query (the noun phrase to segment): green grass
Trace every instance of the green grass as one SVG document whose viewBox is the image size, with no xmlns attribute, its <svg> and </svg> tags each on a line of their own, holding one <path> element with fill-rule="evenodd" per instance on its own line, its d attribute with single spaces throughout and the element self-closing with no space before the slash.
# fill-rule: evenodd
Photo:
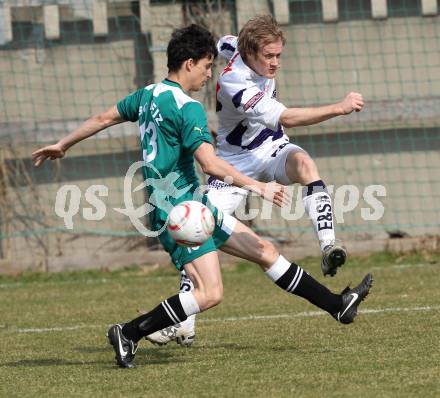
<svg viewBox="0 0 440 398">
<path fill-rule="evenodd" d="M 19 277 L 0 277 L 1 307 L 0 330 L 1 343 L 0 372 L 0 396 L 11 397 L 163 397 L 440 397 L 440 356 L 439 339 L 440 323 L 439 254 L 399 256 L 383 253 L 353 260 L 333 278 L 321 278 L 318 259 L 306 259 L 301 263 L 305 269 L 337 292 L 350 282 L 356 283 L 370 270 L 375 278 L 374 286 L 354 324 L 347 326 L 339 325 L 328 315 L 318 313 L 316 308 L 300 298 L 287 294 L 274 286 L 255 266 L 245 263 L 223 269 L 225 296 L 222 305 L 198 316 L 196 343 L 188 350 L 173 343 L 159 348 L 142 341 L 136 357 L 137 369 L 123 370 L 115 367 L 112 350 L 104 337 L 108 324 L 133 318 L 137 309 L 148 309 L 176 291 L 178 282 L 177 274 L 171 268 L 152 272 L 139 268 L 108 272 L 95 271 L 53 274 L 26 274 Z"/>
</svg>

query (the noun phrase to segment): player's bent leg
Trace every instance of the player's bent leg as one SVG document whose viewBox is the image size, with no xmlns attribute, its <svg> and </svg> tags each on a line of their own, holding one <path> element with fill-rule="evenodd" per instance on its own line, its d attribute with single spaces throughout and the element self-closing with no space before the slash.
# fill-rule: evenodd
<svg viewBox="0 0 440 398">
<path fill-rule="evenodd" d="M 188 347 L 192 345 L 195 339 L 195 323 L 196 315 L 191 315 L 183 322 L 176 324 L 155 332 L 145 337 L 147 341 L 149 341 L 154 344 L 161 345 L 165 345 L 171 341 L 174 341 L 181 346 Z M 180 287 L 179 292 L 181 293 L 193 290 L 194 286 L 192 282 L 183 269 L 180 274 Z"/>
<path fill-rule="evenodd" d="M 216 252 L 210 252 L 188 264 L 184 267 L 185 269 L 181 274 L 181 292 L 192 291 L 198 298 L 198 302 L 202 305 L 201 310 L 205 310 L 216 305 L 221 301 L 223 294 L 223 288 L 218 260 L 218 256 Z M 195 314 L 190 316 L 184 321 L 168 327 L 146 336 L 147 340 L 156 344 L 163 345 L 174 340 L 179 344 L 183 346 L 190 346 L 193 342 L 195 338 Z M 211 275 L 204 275 L 209 268 Z M 197 292 L 194 291 L 195 285 L 199 288 Z M 199 267 L 203 268 L 201 272 L 197 270 Z M 201 264 L 211 264 L 214 266 L 204 265 Z"/>
<path fill-rule="evenodd" d="M 311 220 L 317 237 L 319 242 L 322 255 L 321 267 L 324 275 L 334 276 L 337 272 L 337 268 L 341 266 L 346 262 L 347 256 L 347 252 L 345 248 L 335 240 L 334 225 L 332 203 L 330 196 L 327 191 L 326 186 L 320 178 L 316 164 L 307 153 L 299 151 L 292 151 L 287 155 L 285 166 L 286 175 L 291 182 L 300 182 L 303 186 L 303 201 L 306 212 Z"/>
<path fill-rule="evenodd" d="M 220 266 L 217 252 L 213 251 L 205 254 L 201 257 L 197 258 L 184 266 L 185 271 L 195 286 L 192 292 L 202 312 L 217 305 L 223 300 L 223 287 Z"/>
<path fill-rule="evenodd" d="M 124 324 L 115 324 L 108 331 L 107 335 L 116 355 L 117 364 L 124 368 L 132 368 L 137 345 L 140 339 L 166 327 L 185 321 L 188 317 L 219 304 L 223 296 L 223 288 L 217 252 L 213 251 L 202 255 L 184 266 L 195 286 L 194 290 L 173 296 L 163 301 L 151 311 L 136 318 Z"/>
<path fill-rule="evenodd" d="M 232 255 L 258 264 L 263 270 L 267 270 L 277 259 L 279 256 L 279 252 L 272 243 L 260 237 L 253 231 L 242 223 L 238 221 L 230 237 L 220 249 L 225 252 Z"/>
<path fill-rule="evenodd" d="M 224 213 L 228 214 L 232 214 L 246 197 L 247 192 L 243 189 L 232 187 L 214 179 L 214 181 L 209 185 L 207 195 L 209 201 Z M 177 344 L 187 347 L 191 346 L 195 338 L 195 327 L 196 315 L 191 315 L 186 321 L 166 328 L 156 332 L 146 337 L 147 340 L 154 344 L 161 345 L 165 345 L 171 341 L 176 341 Z M 192 290 L 193 286 L 191 281 L 184 271 L 181 271 L 180 287 L 179 292 Z"/>
<path fill-rule="evenodd" d="M 267 276 L 278 286 L 289 293 L 302 297 L 331 315 L 342 323 L 351 323 L 357 313 L 357 306 L 366 296 L 372 284 L 372 278 L 369 273 L 359 285 L 353 289 L 346 288 L 341 294 L 332 293 L 329 289 L 316 280 L 298 265 L 284 258 L 271 243 L 261 238 L 242 223 L 238 222 L 229 240 L 220 248 L 226 252 L 257 263 L 265 270 Z"/>
<path fill-rule="evenodd" d="M 291 183 L 299 183 L 304 186 L 305 186 L 319 179 L 320 179 L 318 171 L 316 164 L 310 156 L 304 151 L 291 150 L 287 155 L 285 163 L 285 172 L 286 176 Z M 276 176 L 278 180 L 280 176 Z"/>
</svg>

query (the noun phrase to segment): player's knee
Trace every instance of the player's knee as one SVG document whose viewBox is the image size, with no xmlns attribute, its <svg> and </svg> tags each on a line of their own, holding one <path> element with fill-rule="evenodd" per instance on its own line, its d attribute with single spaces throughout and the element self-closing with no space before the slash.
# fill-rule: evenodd
<svg viewBox="0 0 440 398">
<path fill-rule="evenodd" d="M 268 268 L 275 263 L 279 256 L 279 252 L 277 249 L 271 242 L 267 240 L 263 240 L 263 248 L 261 261 L 260 265 L 264 268 Z"/>
<path fill-rule="evenodd" d="M 223 288 L 220 286 L 213 288 L 203 291 L 199 296 L 200 300 L 199 305 L 201 310 L 204 311 L 217 305 L 220 304 L 223 298 Z"/>
<path fill-rule="evenodd" d="M 299 182 L 302 184 L 307 184 L 314 181 L 319 178 L 318 170 L 315 162 L 310 156 L 305 153 L 297 153 L 296 160 L 296 166 Z"/>
<path fill-rule="evenodd" d="M 219 304 L 220 304 L 223 299 L 223 289 L 216 289 L 212 291 L 208 296 L 207 305 L 208 303 L 209 308 L 213 307 Z"/>
<path fill-rule="evenodd" d="M 311 157 L 305 154 L 304 155 L 301 160 L 301 166 L 302 174 L 306 176 L 310 176 L 317 173 L 317 167 L 315 163 Z"/>
</svg>

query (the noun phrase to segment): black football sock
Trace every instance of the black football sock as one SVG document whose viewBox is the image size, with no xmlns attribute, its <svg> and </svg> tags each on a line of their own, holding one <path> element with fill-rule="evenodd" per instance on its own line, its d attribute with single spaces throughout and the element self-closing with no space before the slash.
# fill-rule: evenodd
<svg viewBox="0 0 440 398">
<path fill-rule="evenodd" d="M 141 338 L 169 326 L 182 322 L 187 319 L 187 315 L 185 313 L 178 295 L 175 295 L 162 302 L 155 308 L 151 311 L 138 317 L 127 323 L 122 327 L 122 332 L 125 337 L 137 343 Z"/>
<path fill-rule="evenodd" d="M 266 273 L 279 287 L 289 292 L 304 298 L 313 304 L 327 312 L 333 314 L 339 311 L 342 305 L 342 299 L 341 295 L 332 293 L 328 288 L 321 284 L 312 277 L 299 266 L 294 263 L 290 263 L 281 255 L 277 261 Z"/>
</svg>

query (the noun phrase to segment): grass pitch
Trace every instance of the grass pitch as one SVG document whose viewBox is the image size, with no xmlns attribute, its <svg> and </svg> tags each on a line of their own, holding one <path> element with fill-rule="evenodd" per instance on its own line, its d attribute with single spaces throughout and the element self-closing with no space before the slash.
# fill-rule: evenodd
<svg viewBox="0 0 440 398">
<path fill-rule="evenodd" d="M 252 264 L 243 263 L 223 270 L 225 298 L 220 306 L 198 316 L 196 341 L 192 348 L 182 348 L 174 343 L 158 348 L 143 340 L 136 356 L 137 368 L 132 371 L 115 367 L 113 349 L 106 343 L 105 332 L 110 324 L 135 317 L 137 309 L 148 309 L 177 291 L 178 277 L 173 269 L 150 272 L 138 268 L 113 272 L 88 272 L 24 275 L 19 278 L 0 277 L 0 342 L 1 346 L 0 371 L 0 397 L 71 397 L 313 397 L 440 397 L 440 276 L 440 254 L 400 256 L 382 254 L 363 258 L 354 258 L 333 278 L 322 278 L 318 259 L 307 259 L 300 264 L 333 290 L 339 291 L 348 283 L 357 284 L 366 272 L 372 271 L 375 283 L 354 324 L 346 326 L 340 324 L 302 299 L 288 294 L 275 286 Z"/>
</svg>

